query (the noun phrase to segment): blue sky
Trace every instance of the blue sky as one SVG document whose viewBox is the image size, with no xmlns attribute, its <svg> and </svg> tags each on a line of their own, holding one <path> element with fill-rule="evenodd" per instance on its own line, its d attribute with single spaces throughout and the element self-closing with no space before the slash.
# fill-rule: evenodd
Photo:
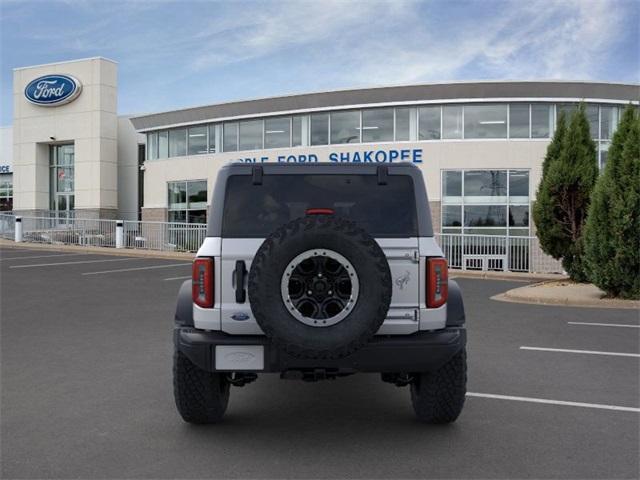
<svg viewBox="0 0 640 480">
<path fill-rule="evenodd" d="M 1 125 L 11 124 L 12 112 L 11 84 L 12 68 L 101 55 L 119 62 L 119 113 L 143 113 L 240 99 L 352 87 L 484 79 L 576 79 L 639 82 L 640 2 L 636 0 L 408 1 L 236 1 L 230 2 L 190 1 L 0 0 Z"/>
</svg>

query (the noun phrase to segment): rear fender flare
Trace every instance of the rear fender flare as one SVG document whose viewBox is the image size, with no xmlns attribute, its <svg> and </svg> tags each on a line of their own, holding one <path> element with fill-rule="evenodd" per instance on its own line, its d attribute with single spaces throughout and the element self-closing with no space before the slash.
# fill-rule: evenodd
<svg viewBox="0 0 640 480">
<path fill-rule="evenodd" d="M 182 284 L 179 290 L 175 315 L 175 323 L 181 326 L 194 327 L 193 316 L 192 287 L 192 280 L 185 280 Z"/>
<path fill-rule="evenodd" d="M 454 326 L 461 326 L 465 324 L 465 315 L 464 304 L 461 289 L 455 280 L 449 280 L 448 283 L 447 317 L 446 323 L 447 327 Z"/>
</svg>

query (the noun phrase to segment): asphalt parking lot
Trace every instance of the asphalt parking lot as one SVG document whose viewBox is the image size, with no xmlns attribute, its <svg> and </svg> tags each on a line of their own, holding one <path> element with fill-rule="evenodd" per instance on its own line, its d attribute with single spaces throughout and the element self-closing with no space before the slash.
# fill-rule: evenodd
<svg viewBox="0 0 640 480">
<path fill-rule="evenodd" d="M 257 477 L 334 478 L 638 478 L 640 472 L 638 456 L 640 437 L 640 325 L 637 311 L 539 306 L 497 302 L 488 297 L 523 283 L 459 278 L 464 293 L 468 317 L 469 398 L 457 423 L 436 428 L 415 422 L 407 391 L 381 382 L 377 375 L 358 375 L 328 382 L 304 383 L 266 375 L 244 388 L 234 388 L 224 424 L 197 428 L 183 423 L 174 408 L 171 383 L 172 319 L 176 293 L 182 278 L 190 275 L 189 263 L 181 259 L 138 258 L 4 247 L 0 248 L 1 342 L 1 450 L 2 478 L 160 478 Z"/>
</svg>

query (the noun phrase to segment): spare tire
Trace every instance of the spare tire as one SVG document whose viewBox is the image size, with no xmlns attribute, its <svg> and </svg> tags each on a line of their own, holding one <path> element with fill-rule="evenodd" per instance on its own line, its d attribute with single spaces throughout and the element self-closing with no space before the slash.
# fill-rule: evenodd
<svg viewBox="0 0 640 480">
<path fill-rule="evenodd" d="M 293 356 L 308 358 L 339 358 L 350 354 L 369 341 L 384 321 L 390 305 L 392 290 L 390 269 L 383 251 L 374 239 L 352 221 L 327 215 L 310 215 L 290 222 L 280 227 L 267 238 L 258 250 L 251 266 L 248 285 L 251 308 L 258 323 L 267 336 L 276 344 Z"/>
</svg>

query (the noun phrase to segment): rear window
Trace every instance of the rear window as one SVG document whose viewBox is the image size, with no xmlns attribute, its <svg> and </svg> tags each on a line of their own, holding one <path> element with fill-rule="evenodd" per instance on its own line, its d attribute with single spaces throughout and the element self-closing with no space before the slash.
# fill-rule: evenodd
<svg viewBox="0 0 640 480">
<path fill-rule="evenodd" d="M 262 185 L 253 185 L 251 175 L 231 175 L 227 182 L 222 233 L 224 237 L 266 237 L 281 225 L 304 215 L 308 208 L 329 208 L 335 210 L 335 215 L 352 220 L 374 237 L 400 237 L 417 236 L 417 223 L 413 179 L 407 175 L 388 175 L 386 185 L 379 185 L 375 175 L 290 175 L 263 175 Z"/>
</svg>

